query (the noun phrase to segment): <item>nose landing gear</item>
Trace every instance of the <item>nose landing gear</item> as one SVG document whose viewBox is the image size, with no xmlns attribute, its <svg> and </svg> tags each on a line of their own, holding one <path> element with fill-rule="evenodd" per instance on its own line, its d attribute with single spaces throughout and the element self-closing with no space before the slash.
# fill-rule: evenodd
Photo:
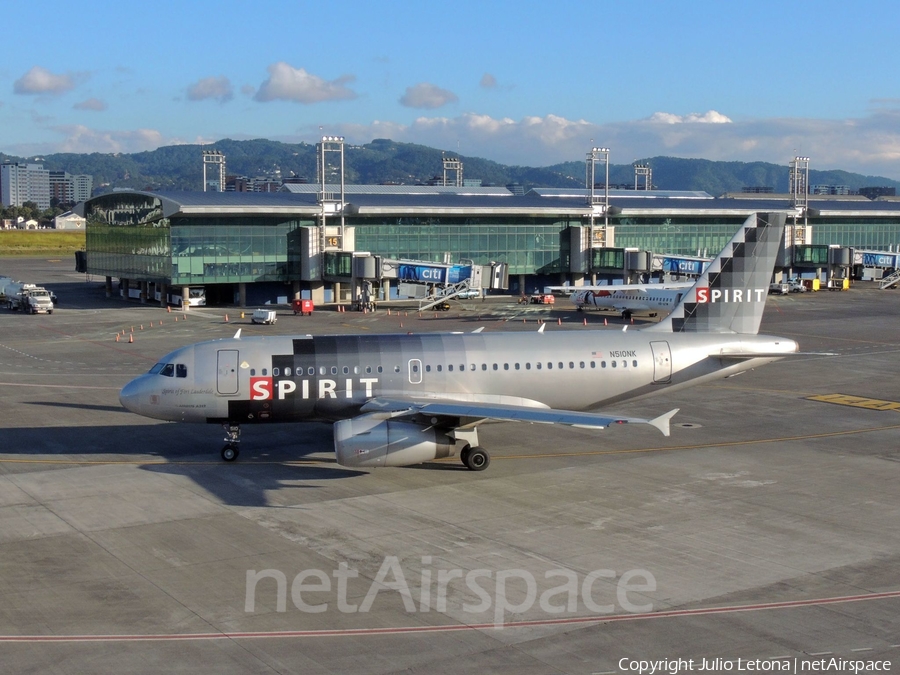
<svg viewBox="0 0 900 675">
<path fill-rule="evenodd" d="M 223 424 L 226 434 L 225 439 L 226 443 L 222 449 L 221 454 L 222 459 L 227 462 L 233 462 L 239 457 L 240 427 L 236 424 Z"/>
</svg>

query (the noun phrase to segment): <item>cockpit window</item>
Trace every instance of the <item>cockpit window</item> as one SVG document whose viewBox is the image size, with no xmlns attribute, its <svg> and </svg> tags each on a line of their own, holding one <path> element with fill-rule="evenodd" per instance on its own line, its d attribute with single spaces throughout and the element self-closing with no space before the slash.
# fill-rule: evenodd
<svg viewBox="0 0 900 675">
<path fill-rule="evenodd" d="M 174 364 L 166 364 L 159 373 L 162 375 L 168 377 L 174 377 L 175 368 Z"/>
<path fill-rule="evenodd" d="M 176 364 L 176 378 L 186 378 L 188 373 L 187 366 L 183 364 Z"/>
<path fill-rule="evenodd" d="M 158 374 L 162 369 L 165 365 L 164 363 L 157 363 L 150 369 L 149 374 Z"/>
</svg>

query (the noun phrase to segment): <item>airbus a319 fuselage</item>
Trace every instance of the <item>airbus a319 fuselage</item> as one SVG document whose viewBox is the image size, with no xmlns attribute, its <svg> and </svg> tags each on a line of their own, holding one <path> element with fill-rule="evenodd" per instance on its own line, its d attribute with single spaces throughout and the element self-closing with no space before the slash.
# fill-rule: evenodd
<svg viewBox="0 0 900 675">
<path fill-rule="evenodd" d="M 214 340 L 184 347 L 164 357 L 150 372 L 133 380 L 121 392 L 121 403 L 136 413 L 164 420 L 223 423 L 230 430 L 222 456 L 228 460 L 236 458 L 240 424 L 333 420 L 337 461 L 347 466 L 404 466 L 458 453 L 468 467 L 479 471 L 490 462 L 486 451 L 477 444 L 477 427 L 486 420 L 556 423 L 599 429 L 615 423 L 651 423 L 668 435 L 669 413 L 649 421 L 592 412 L 616 402 L 662 393 L 742 372 L 798 351 L 794 340 L 756 334 L 765 300 L 768 283 L 782 228 L 754 215 L 665 321 L 643 330 L 370 335 L 257 337 Z"/>
</svg>

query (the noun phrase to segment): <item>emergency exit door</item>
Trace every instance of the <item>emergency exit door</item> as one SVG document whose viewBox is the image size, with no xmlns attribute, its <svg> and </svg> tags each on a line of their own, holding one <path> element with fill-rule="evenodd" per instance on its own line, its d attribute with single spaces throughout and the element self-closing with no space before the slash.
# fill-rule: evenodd
<svg viewBox="0 0 900 675">
<path fill-rule="evenodd" d="M 663 384 L 671 381 L 672 370 L 671 351 L 668 342 L 663 341 L 649 342 L 652 351 L 654 367 L 653 383 Z"/>
</svg>

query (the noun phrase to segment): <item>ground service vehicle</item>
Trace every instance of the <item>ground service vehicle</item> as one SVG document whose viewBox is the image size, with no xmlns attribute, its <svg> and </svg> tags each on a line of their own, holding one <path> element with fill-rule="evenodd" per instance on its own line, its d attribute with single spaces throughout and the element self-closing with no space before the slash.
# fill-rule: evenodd
<svg viewBox="0 0 900 675">
<path fill-rule="evenodd" d="M 6 285 L 5 290 L 7 308 L 11 310 L 21 310 L 34 314 L 43 313 L 52 314 L 54 308 L 50 292 L 45 289 L 34 284 L 27 284 L 19 282 L 15 282 Z"/>
</svg>

